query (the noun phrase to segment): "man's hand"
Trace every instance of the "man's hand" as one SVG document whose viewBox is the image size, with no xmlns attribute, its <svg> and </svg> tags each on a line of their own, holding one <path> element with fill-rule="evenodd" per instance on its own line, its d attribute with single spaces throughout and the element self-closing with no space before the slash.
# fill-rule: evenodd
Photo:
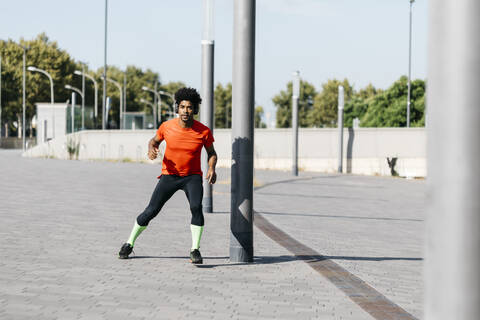
<svg viewBox="0 0 480 320">
<path fill-rule="evenodd" d="M 158 155 L 159 150 L 158 148 L 161 141 L 158 140 L 156 136 L 155 136 L 149 141 L 148 148 L 148 158 L 151 160 L 155 160 Z"/>
<path fill-rule="evenodd" d="M 150 145 L 149 144 L 148 156 L 150 160 L 155 160 L 158 155 L 158 147 Z"/>
<path fill-rule="evenodd" d="M 215 169 L 210 167 L 208 170 L 206 177 L 206 179 L 208 182 L 208 183 L 213 185 L 216 181 L 217 176 L 215 170 Z"/>
<path fill-rule="evenodd" d="M 208 164 L 209 168 L 207 173 L 206 178 L 208 182 L 209 183 L 213 185 L 216 181 L 217 176 L 215 170 L 216 165 L 217 161 L 217 155 L 212 143 L 208 148 L 206 147 L 207 154 L 208 158 Z"/>
</svg>

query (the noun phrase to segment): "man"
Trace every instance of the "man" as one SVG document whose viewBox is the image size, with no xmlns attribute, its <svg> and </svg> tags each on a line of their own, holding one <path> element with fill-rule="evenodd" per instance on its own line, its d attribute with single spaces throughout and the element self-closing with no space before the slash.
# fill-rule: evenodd
<svg viewBox="0 0 480 320">
<path fill-rule="evenodd" d="M 201 97 L 194 88 L 181 88 L 175 94 L 175 107 L 179 117 L 162 123 L 154 137 L 149 141 L 148 156 L 151 160 L 157 158 L 159 145 L 163 140 L 167 141 L 163 159 L 162 172 L 147 208 L 137 217 L 128 241 L 120 248 L 119 259 L 127 259 L 133 249 L 135 241 L 148 224 L 160 211 L 163 206 L 175 192 L 181 189 L 185 192 L 190 205 L 190 210 L 192 215 L 191 222 L 192 246 L 190 253 L 190 261 L 195 264 L 202 264 L 203 260 L 199 250 L 201 238 L 204 226 L 204 219 L 202 207 L 203 190 L 201 164 L 201 156 L 202 146 L 206 149 L 208 156 L 208 170 L 206 178 L 210 184 L 214 184 L 216 180 L 216 174 L 215 169 L 217 160 L 217 156 L 213 146 L 214 138 L 209 128 L 193 119 L 194 114 L 198 114 Z"/>
</svg>

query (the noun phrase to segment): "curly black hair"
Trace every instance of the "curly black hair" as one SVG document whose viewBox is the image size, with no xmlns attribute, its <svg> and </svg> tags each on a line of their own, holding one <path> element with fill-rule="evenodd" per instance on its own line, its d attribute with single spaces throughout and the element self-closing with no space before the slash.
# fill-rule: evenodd
<svg viewBox="0 0 480 320">
<path fill-rule="evenodd" d="M 201 104 L 202 100 L 199 94 L 196 89 L 188 87 L 184 87 L 180 89 L 175 93 L 175 112 L 178 113 L 178 107 L 180 103 L 180 102 L 184 100 L 189 101 L 193 104 L 194 110 L 194 114 L 198 114 L 199 108 L 200 103 Z"/>
</svg>

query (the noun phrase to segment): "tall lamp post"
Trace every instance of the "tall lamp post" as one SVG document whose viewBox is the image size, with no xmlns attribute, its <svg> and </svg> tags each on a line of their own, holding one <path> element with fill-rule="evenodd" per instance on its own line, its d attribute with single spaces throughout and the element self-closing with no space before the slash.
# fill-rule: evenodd
<svg viewBox="0 0 480 320">
<path fill-rule="evenodd" d="M 106 80 L 112 83 L 119 89 L 120 95 L 120 121 L 119 125 L 120 129 L 122 129 L 123 113 L 123 93 L 122 86 L 118 82 L 113 80 L 109 78 L 106 78 Z M 104 78 L 102 75 L 102 79 L 104 79 Z"/>
<path fill-rule="evenodd" d="M 160 94 L 156 91 L 146 86 L 143 86 L 142 89 L 143 91 L 147 91 L 153 93 L 155 96 L 158 102 L 161 103 L 161 98 Z M 158 105 L 154 110 L 153 115 L 154 113 L 154 128 L 157 129 L 157 111 Z"/>
<path fill-rule="evenodd" d="M 38 72 L 43 74 L 47 76 L 50 81 L 51 93 L 51 99 L 52 117 L 52 138 L 55 138 L 55 122 L 54 103 L 54 87 L 53 80 L 50 74 L 44 70 L 37 68 L 33 66 L 30 66 L 26 69 L 29 71 L 34 72 Z"/>
<path fill-rule="evenodd" d="M 84 94 L 81 90 L 77 88 L 67 84 L 65 87 L 66 89 L 71 90 L 77 93 L 81 96 L 82 100 L 82 114 L 84 111 L 84 99 L 85 95 Z M 72 133 L 74 133 L 74 114 L 75 100 L 74 96 L 72 96 Z M 82 129 L 84 128 L 82 122 Z"/>
<path fill-rule="evenodd" d="M 103 90 L 102 111 L 102 130 L 105 130 L 106 126 L 106 112 L 109 112 L 106 110 L 107 102 L 106 92 L 107 90 L 107 41 L 108 9 L 108 0 L 105 0 L 105 17 L 104 38 L 104 58 L 103 81 Z"/>
<path fill-rule="evenodd" d="M 255 56 L 255 0 L 234 0 L 233 60 L 232 85 L 232 156 L 231 181 L 230 249 L 229 247 L 230 262 L 253 262 L 253 176 L 254 120 Z"/>
<path fill-rule="evenodd" d="M 294 176 L 298 176 L 298 103 L 300 92 L 300 74 L 298 70 L 293 73 L 294 80 L 293 78 L 292 99 L 292 119 L 293 141 L 292 164 L 292 173 Z"/>
<path fill-rule="evenodd" d="M 95 79 L 90 75 L 82 71 L 78 70 L 77 69 L 74 73 L 77 75 L 80 75 L 84 76 L 94 82 L 94 90 L 95 94 L 94 99 L 94 110 L 95 118 L 97 118 L 98 114 L 98 85 Z"/>
<path fill-rule="evenodd" d="M 161 90 L 157 92 L 161 95 L 163 95 L 169 97 L 172 99 L 171 112 L 172 117 L 176 116 L 175 115 L 175 98 L 173 94 L 172 94 Z"/>
<path fill-rule="evenodd" d="M 153 115 L 155 108 L 155 104 L 150 102 L 145 99 L 141 98 L 140 101 L 142 103 L 144 103 L 148 105 L 152 108 L 152 115 Z"/>
<path fill-rule="evenodd" d="M 201 116 L 203 124 L 207 126 L 213 133 L 214 126 L 213 115 L 213 101 L 214 91 L 213 87 L 214 79 L 214 48 L 213 25 L 213 18 L 214 0 L 203 0 L 204 19 L 203 28 L 203 34 L 201 42 L 202 54 L 202 60 L 201 77 L 202 81 L 201 92 L 203 99 L 201 111 Z M 212 185 L 208 181 L 204 180 L 203 187 L 204 191 L 203 202 L 203 208 L 205 212 L 209 213 L 213 212 L 213 208 Z M 205 173 L 208 169 L 208 159 L 206 153 L 202 152 L 202 166 Z"/>
<path fill-rule="evenodd" d="M 3 128 L 2 121 L 2 86 L 2 81 L 1 83 L 2 75 L 2 58 L 0 53 L 0 141 L 1 143 L 2 135 L 2 126 Z"/>
<path fill-rule="evenodd" d="M 416 0 L 409 0 L 410 2 L 409 26 L 409 52 L 408 73 L 408 79 L 407 100 L 407 127 L 410 127 L 410 119 L 411 89 L 411 57 L 412 37 L 412 10 L 413 2 Z"/>
<path fill-rule="evenodd" d="M 344 87 L 340 85 L 339 87 L 338 85 L 338 122 L 339 136 L 338 169 L 338 173 L 342 173 L 343 169 L 343 127 L 344 129 L 343 124 L 344 102 Z"/>
</svg>

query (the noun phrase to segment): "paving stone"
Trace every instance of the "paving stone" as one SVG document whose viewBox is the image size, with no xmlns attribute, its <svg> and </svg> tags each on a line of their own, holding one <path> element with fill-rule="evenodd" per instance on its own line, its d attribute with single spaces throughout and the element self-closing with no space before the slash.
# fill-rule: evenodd
<svg viewBox="0 0 480 320">
<path fill-rule="evenodd" d="M 69 161 L 22 158 L 18 151 L 0 150 L 0 233 L 3 257 L 0 262 L 0 319 L 184 319 L 192 317 L 204 319 L 372 319 L 371 315 L 367 313 L 324 277 L 255 228 L 255 264 L 237 264 L 228 262 L 230 196 L 229 169 L 218 169 L 218 183 L 214 187 L 214 214 L 205 214 L 206 226 L 201 248 L 205 264 L 197 268 L 187 261 L 190 242 L 190 215 L 185 196 L 181 191 L 174 195 L 136 242 L 134 259 L 117 260 L 118 249 L 128 236 L 136 216 L 143 211 L 155 186 L 160 169 L 158 165 L 127 163 Z M 255 172 L 254 208 L 269 221 L 292 237 L 330 259 L 363 280 L 389 299 L 417 317 L 421 319 L 423 288 L 422 274 L 425 183 L 421 181 L 347 175 L 331 175 L 303 172 L 296 179 L 288 172 L 263 170 Z"/>
</svg>

